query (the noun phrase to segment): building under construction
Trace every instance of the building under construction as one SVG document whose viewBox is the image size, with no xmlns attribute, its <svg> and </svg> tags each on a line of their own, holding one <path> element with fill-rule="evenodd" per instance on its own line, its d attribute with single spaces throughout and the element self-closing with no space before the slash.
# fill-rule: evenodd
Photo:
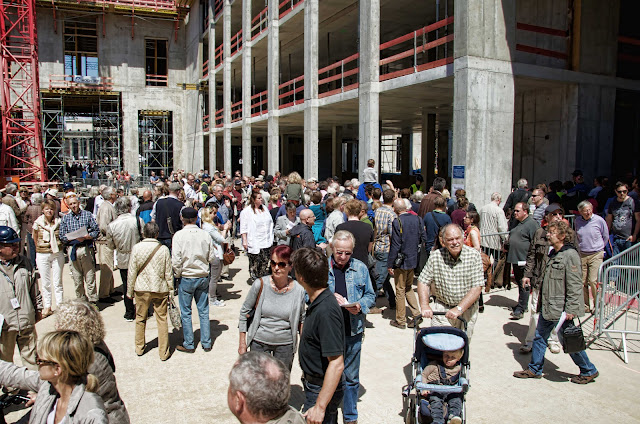
<svg viewBox="0 0 640 424">
<path fill-rule="evenodd" d="M 483 205 L 492 191 L 508 192 L 513 180 L 523 175 L 533 183 L 568 178 L 575 167 L 583 170 L 587 178 L 636 172 L 640 161 L 640 80 L 640 29 L 633 21 L 640 7 L 634 0 L 365 0 L 23 0 L 0 0 L 2 57 L 2 175 L 26 181 L 64 179 L 68 162 L 92 162 L 99 170 L 122 169 L 146 178 L 152 171 L 220 169 L 248 174 L 299 171 L 306 177 L 355 176 L 372 157 L 381 171 L 406 176 L 419 167 L 429 182 L 436 173 L 469 190 L 472 201 Z"/>
</svg>

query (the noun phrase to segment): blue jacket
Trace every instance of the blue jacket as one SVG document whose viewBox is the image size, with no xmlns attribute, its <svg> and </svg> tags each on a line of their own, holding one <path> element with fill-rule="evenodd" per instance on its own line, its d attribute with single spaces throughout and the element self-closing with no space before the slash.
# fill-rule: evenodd
<svg viewBox="0 0 640 424">
<path fill-rule="evenodd" d="M 347 289 L 347 299 L 349 303 L 359 302 L 362 310 L 357 315 L 349 314 L 351 327 L 351 337 L 363 332 L 365 327 L 365 316 L 369 311 L 369 309 L 375 305 L 376 297 L 369 274 L 367 266 L 362 262 L 353 257 L 348 264 L 348 267 L 345 273 L 345 277 Z M 329 257 L 329 265 L 328 286 L 331 292 L 335 293 L 335 277 L 333 271 L 333 259 Z"/>
<path fill-rule="evenodd" d="M 426 235 L 424 225 L 424 221 L 418 216 L 407 213 L 403 213 L 392 223 L 392 232 L 390 240 L 390 249 L 387 264 L 387 268 L 397 268 L 406 270 L 416 268 L 418 264 L 419 255 L 418 254 L 418 247 L 422 244 L 426 243 Z M 405 259 L 400 267 L 393 266 L 399 252 L 401 252 L 405 255 Z M 402 228 L 400 225 L 401 220 Z"/>
</svg>

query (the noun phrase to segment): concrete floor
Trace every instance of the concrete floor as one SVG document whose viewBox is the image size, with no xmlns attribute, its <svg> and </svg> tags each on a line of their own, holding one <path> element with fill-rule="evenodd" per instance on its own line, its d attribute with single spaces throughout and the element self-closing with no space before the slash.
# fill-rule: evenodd
<svg viewBox="0 0 640 424">
<path fill-rule="evenodd" d="M 526 366 L 530 356 L 519 354 L 518 349 L 525 334 L 528 320 L 510 321 L 507 307 L 512 304 L 518 293 L 513 289 L 509 291 L 497 290 L 485 296 L 486 309 L 477 323 L 471 347 L 471 388 L 467 398 L 467 422 L 480 423 L 612 422 L 640 422 L 640 411 L 637 407 L 637 393 L 640 382 L 640 342 L 630 342 L 630 363 L 626 364 L 601 342 L 594 343 L 587 353 L 600 372 L 597 382 L 584 386 L 574 385 L 567 380 L 578 371 L 568 355 L 548 353 L 542 380 L 519 380 L 512 377 L 513 372 Z M 219 289 L 228 306 L 211 310 L 211 324 L 214 349 L 206 354 L 200 347 L 191 355 L 177 352 L 166 362 L 160 362 L 157 352 L 156 323 L 152 317 L 147 326 L 147 340 L 151 348 L 142 358 L 135 355 L 134 348 L 134 324 L 123 321 L 124 305 L 119 302 L 102 310 L 107 329 L 106 341 L 115 358 L 119 391 L 128 409 L 132 423 L 237 423 L 227 406 L 228 373 L 237 356 L 237 325 L 239 308 L 247 291 L 248 263 L 246 256 L 240 256 L 232 266 L 233 281 L 220 283 Z M 368 316 L 370 324 L 363 347 L 361 369 L 362 392 L 359 406 L 361 423 L 403 423 L 403 405 L 401 391 L 410 373 L 409 361 L 412 351 L 412 330 L 399 330 L 389 325 L 390 313 Z M 292 388 L 291 404 L 299 409 L 303 400 L 300 378 L 301 372 L 296 360 L 291 378 Z M 68 266 L 64 270 L 65 298 L 74 294 Z M 40 336 L 53 328 L 52 316 L 39 323 L 37 327 Z M 25 413 L 21 410 L 7 414 L 7 422 L 14 422 Z M 173 346 L 181 342 L 181 332 L 173 332 L 170 337 Z"/>
</svg>

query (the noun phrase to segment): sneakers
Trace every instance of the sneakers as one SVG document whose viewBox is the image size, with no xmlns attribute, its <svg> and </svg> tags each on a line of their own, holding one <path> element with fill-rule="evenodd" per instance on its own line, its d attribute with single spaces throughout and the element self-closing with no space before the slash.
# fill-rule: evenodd
<svg viewBox="0 0 640 424">
<path fill-rule="evenodd" d="M 520 347 L 519 352 L 525 354 L 530 353 L 532 350 L 532 344 L 530 343 L 526 343 Z"/>
<path fill-rule="evenodd" d="M 210 301 L 210 306 L 213 307 L 222 307 L 226 306 L 225 302 L 224 301 L 219 299 L 214 299 L 216 300 Z"/>
<path fill-rule="evenodd" d="M 521 312 L 517 312 L 515 311 L 511 313 L 511 318 L 509 319 L 515 320 L 519 320 L 523 318 L 523 313 Z"/>
<path fill-rule="evenodd" d="M 396 321 L 398 320 L 392 320 L 391 322 L 390 320 L 390 325 L 397 328 L 402 329 L 406 329 L 406 324 L 401 324 Z"/>
<path fill-rule="evenodd" d="M 596 373 L 590 376 L 580 375 L 575 376 L 570 379 L 571 382 L 577 384 L 587 384 L 591 382 L 594 382 L 597 377 L 599 376 L 599 372 L 596 372 Z"/>
<path fill-rule="evenodd" d="M 448 424 L 462 424 L 462 420 L 461 418 L 457 416 L 453 416 L 453 417 L 449 419 Z"/>
<path fill-rule="evenodd" d="M 555 342 L 549 342 L 548 345 L 548 347 L 551 353 L 555 354 L 559 354 L 562 350 L 561 346 L 559 343 Z"/>
<path fill-rule="evenodd" d="M 124 319 L 128 322 L 133 322 L 135 317 L 126 315 L 125 314 Z"/>
<path fill-rule="evenodd" d="M 518 371 L 514 372 L 513 376 L 517 378 L 524 379 L 534 378 L 535 379 L 539 379 L 543 376 L 542 375 L 538 375 L 534 373 L 529 369 L 525 369 L 527 370 Z"/>
</svg>

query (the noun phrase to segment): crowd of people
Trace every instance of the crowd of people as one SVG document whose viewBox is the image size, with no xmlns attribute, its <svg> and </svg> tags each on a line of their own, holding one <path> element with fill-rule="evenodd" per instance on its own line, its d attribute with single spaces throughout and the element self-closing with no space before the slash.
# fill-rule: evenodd
<svg viewBox="0 0 640 424">
<path fill-rule="evenodd" d="M 527 180 L 521 179 L 502 204 L 502 193 L 493 193 L 486 205 L 475 207 L 460 188 L 451 199 L 444 178 L 436 177 L 428 188 L 419 174 L 411 188 L 396 188 L 391 181 L 379 182 L 373 160 L 358 180 L 302 178 L 298 173 L 250 176 L 206 172 L 151 175 L 147 188 L 126 193 L 124 187 L 92 186 L 86 198 L 70 182 L 54 188 L 6 186 L 0 209 L 0 271 L 2 328 L 0 351 L 0 383 L 37 392 L 32 423 L 53 415 L 56 424 L 65 416 L 83 414 L 97 422 L 128 423 L 128 415 L 116 389 L 113 359 L 104 342 L 103 322 L 96 306 L 124 300 L 126 321 L 135 321 L 135 353 L 146 354 L 145 331 L 147 318 L 154 314 L 158 324 L 158 355 L 163 362 L 172 356 L 166 316 L 177 294 L 183 340 L 174 350 L 193 354 L 199 343 L 205 352 L 212 351 L 209 310 L 226 306 L 217 282 L 234 277 L 228 266 L 241 251 L 248 256 L 249 288 L 238 319 L 240 357 L 230 374 L 229 407 L 241 422 L 337 423 L 340 403 L 344 423 L 357 423 L 360 358 L 367 314 L 380 314 L 386 309 L 394 311 L 390 325 L 400 330 L 422 324 L 425 317 L 434 325 L 462 327 L 463 317 L 470 342 L 478 316 L 484 309 L 482 294 L 494 287 L 518 286 L 518 298 L 510 317 L 517 321 L 530 311 L 529 330 L 519 352 L 532 355 L 528 368 L 513 374 L 519 378 L 540 378 L 546 349 L 559 354 L 562 333 L 553 331 L 564 312 L 567 318 L 563 328 L 575 318 L 595 310 L 597 270 L 605 255 L 616 255 L 635 244 L 640 227 L 639 179 L 620 180 L 612 187 L 605 177 L 596 178 L 593 189 L 588 188 L 579 169 L 573 173 L 573 181 L 540 184 L 530 191 Z M 288 407 L 288 379 L 297 354 L 302 371 L 306 399 L 303 416 Z M 593 382 L 599 373 L 584 351 L 570 354 L 581 372 L 570 380 L 578 385 Z M 55 313 L 56 330 L 38 343 L 34 323 Z M 70 267 L 76 294 L 63 294 L 62 278 L 65 262 Z M 192 308 L 194 300 L 200 323 L 200 341 L 194 339 Z M 16 344 L 27 372 L 11 365 Z M 117 291 L 113 274 L 118 269 L 123 291 Z M 457 416 L 449 416 L 449 422 L 460 422 Z M 577 216 L 570 223 L 565 214 Z"/>
</svg>

